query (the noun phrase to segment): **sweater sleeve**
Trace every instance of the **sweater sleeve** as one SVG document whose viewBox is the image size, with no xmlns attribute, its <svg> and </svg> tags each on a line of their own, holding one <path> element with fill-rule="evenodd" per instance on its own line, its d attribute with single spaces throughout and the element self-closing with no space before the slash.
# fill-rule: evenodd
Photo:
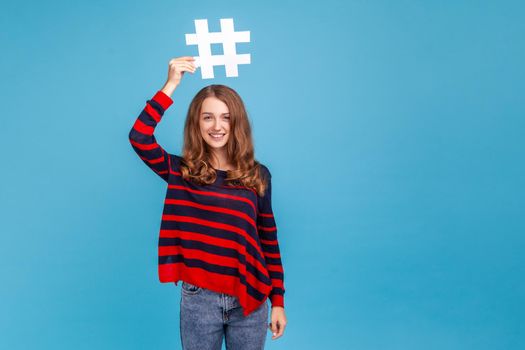
<svg viewBox="0 0 525 350">
<path fill-rule="evenodd" d="M 145 107 L 139 115 L 129 133 L 129 140 L 134 150 L 147 166 L 151 169 L 168 183 L 169 171 L 169 155 L 157 142 L 153 134 L 155 128 L 160 121 L 165 111 L 173 102 L 171 98 L 163 92 L 158 90 L 151 100 L 147 100 Z"/>
<path fill-rule="evenodd" d="M 264 167 L 268 183 L 267 188 L 263 197 L 259 197 L 259 210 L 257 218 L 257 226 L 262 249 L 272 283 L 272 289 L 269 296 L 272 306 L 280 306 L 284 307 L 284 272 L 282 264 L 277 235 L 277 228 L 272 208 L 271 197 L 271 175 L 268 168 Z"/>
</svg>

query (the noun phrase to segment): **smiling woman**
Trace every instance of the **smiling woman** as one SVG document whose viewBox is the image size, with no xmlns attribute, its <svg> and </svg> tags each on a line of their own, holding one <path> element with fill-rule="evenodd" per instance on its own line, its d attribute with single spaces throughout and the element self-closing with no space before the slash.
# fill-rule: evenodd
<svg viewBox="0 0 525 350">
<path fill-rule="evenodd" d="M 229 184 L 246 186 L 255 190 L 259 195 L 263 196 L 265 187 L 263 174 L 259 163 L 254 157 L 254 150 L 250 122 L 243 101 L 236 91 L 224 85 L 209 85 L 200 90 L 193 99 L 188 109 L 185 123 L 181 171 L 184 179 L 201 184 L 212 184 L 216 178 L 216 170 L 226 171 L 228 176 L 226 180 Z M 165 86 L 162 91 L 171 92 L 169 86 Z"/>
<path fill-rule="evenodd" d="M 195 72 L 191 56 L 170 60 L 168 81 L 146 104 L 129 133 L 129 139 L 136 153 L 153 171 L 166 181 L 168 186 L 165 199 L 158 244 L 158 272 L 160 281 L 165 283 L 183 281 L 181 299 L 180 320 L 181 340 L 184 349 L 220 349 L 224 335 L 229 348 L 260 349 L 264 347 L 268 325 L 268 299 L 271 303 L 271 322 L 269 326 L 275 339 L 283 335 L 286 324 L 284 305 L 284 275 L 271 200 L 271 173 L 267 167 L 255 159 L 250 123 L 242 99 L 234 90 L 224 85 L 209 85 L 200 90 L 190 103 L 185 122 L 182 156 L 168 153 L 157 143 L 153 132 L 172 102 L 171 96 L 178 85 L 184 72 Z"/>
</svg>

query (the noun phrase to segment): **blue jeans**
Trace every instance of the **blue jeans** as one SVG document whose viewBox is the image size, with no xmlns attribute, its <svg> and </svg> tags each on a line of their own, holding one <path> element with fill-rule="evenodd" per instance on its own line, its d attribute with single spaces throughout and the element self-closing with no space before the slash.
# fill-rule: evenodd
<svg viewBox="0 0 525 350">
<path fill-rule="evenodd" d="M 205 289 L 183 281 L 181 288 L 180 317 L 180 333 L 183 350 L 220 350 L 225 336 L 227 350 L 260 350 L 264 348 L 268 327 L 268 316 L 269 308 L 266 302 L 248 316 L 244 316 L 237 297 Z"/>
</svg>

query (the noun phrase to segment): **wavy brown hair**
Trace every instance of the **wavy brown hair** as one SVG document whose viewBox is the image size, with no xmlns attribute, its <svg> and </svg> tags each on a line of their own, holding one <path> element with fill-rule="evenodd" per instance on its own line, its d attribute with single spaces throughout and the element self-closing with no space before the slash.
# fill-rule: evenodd
<svg viewBox="0 0 525 350">
<path fill-rule="evenodd" d="M 254 157 L 254 151 L 251 126 L 243 101 L 236 91 L 225 85 L 214 84 L 202 88 L 195 96 L 189 106 L 184 128 L 184 137 L 182 153 L 181 173 L 185 180 L 201 184 L 211 184 L 216 181 L 217 174 L 210 164 L 211 155 L 209 147 L 202 137 L 200 131 L 199 120 L 203 101 L 208 97 L 216 97 L 227 105 L 230 115 L 230 134 L 226 146 L 228 159 L 235 169 L 227 171 L 226 184 L 233 186 L 243 186 L 253 189 L 262 197 L 267 186 L 267 175 L 262 166 Z"/>
</svg>

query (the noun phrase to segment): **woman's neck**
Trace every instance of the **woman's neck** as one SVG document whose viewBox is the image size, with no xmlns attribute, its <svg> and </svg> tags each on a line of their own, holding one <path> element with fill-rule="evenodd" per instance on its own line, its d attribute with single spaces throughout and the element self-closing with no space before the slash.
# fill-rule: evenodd
<svg viewBox="0 0 525 350">
<path fill-rule="evenodd" d="M 232 168 L 230 162 L 227 161 L 227 156 L 225 151 L 212 151 L 211 153 L 210 160 L 211 166 L 216 169 L 223 170 L 229 170 Z"/>
</svg>

